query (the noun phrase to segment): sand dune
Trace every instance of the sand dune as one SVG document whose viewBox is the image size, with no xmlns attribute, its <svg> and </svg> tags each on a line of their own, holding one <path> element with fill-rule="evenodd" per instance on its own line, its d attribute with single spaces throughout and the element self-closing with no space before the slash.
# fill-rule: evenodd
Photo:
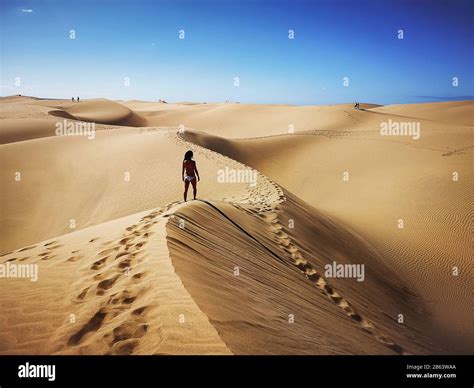
<svg viewBox="0 0 474 388">
<path fill-rule="evenodd" d="M 182 198 L 180 175 L 180 163 L 186 149 L 170 142 L 165 129 L 151 129 L 140 131 L 123 128 L 99 131 L 93 141 L 83 136 L 50 137 L 3 145 L 1 151 L 4 162 L 2 172 L 2 203 L 10 204 L 4 207 L 1 229 L 3 251 L 14 249 L 89 226 L 149 209 Z M 203 173 L 203 181 L 199 189 L 202 196 L 209 196 L 216 186 L 213 182 L 217 170 L 223 166 L 214 165 L 212 161 L 205 159 L 199 162 Z M 219 184 L 219 194 L 229 196 L 245 184 Z M 21 182 L 15 180 L 15 172 L 21 172 Z M 49 167 L 38 172 L 38 165 Z M 41 193 L 31 200 L 33 192 Z M 75 224 L 71 229 L 71 219 Z"/>
<path fill-rule="evenodd" d="M 0 99 L 2 176 L 1 265 L 38 264 L 38 282 L 27 279 L 0 279 L 0 354 L 415 354 L 472 352 L 470 297 L 473 290 L 470 240 L 472 219 L 472 129 L 468 121 L 473 105 L 465 102 L 402 107 L 361 104 L 362 110 L 354 110 L 351 104 L 318 107 L 230 104 L 170 104 L 135 101 L 115 102 L 100 99 L 80 102 L 15 97 Z M 194 150 L 201 176 L 197 201 L 181 203 L 180 163 L 186 149 Z M 421 139 L 380 137 L 380 124 L 389 120 L 412 120 L 414 116 L 421 124 Z M 63 119 L 96 122 L 95 139 L 82 136 L 54 136 L 50 126 Z M 365 280 L 334 278 L 325 275 L 325 265 L 333 263 L 365 265 Z M 217 177 L 225 169 L 255 173 L 255 183 L 222 181 Z M 459 276 L 452 276 L 452 266 L 459 266 Z M 404 219 L 404 229 L 397 229 L 398 219 Z M 344 172 L 349 172 L 349 181 L 341 179 Z M 288 134 L 288 126 L 293 124 L 294 134 Z M 454 170 L 461 179 L 452 181 Z M 187 127 L 183 134 L 178 131 L 180 125 Z"/>
<path fill-rule="evenodd" d="M 474 126 L 474 101 L 454 101 L 452 102 L 426 103 L 422 104 L 414 104 L 394 105 L 377 107 L 370 110 L 384 113 L 400 115 L 406 117 L 412 117 L 420 119 L 425 119 L 433 121 L 439 121 L 447 124 L 456 125 Z"/>
<path fill-rule="evenodd" d="M 199 104 L 190 105 L 186 104 L 157 104 L 151 109 L 148 103 L 135 103 L 128 105 L 138 111 L 147 119 L 148 125 L 171 126 L 181 126 L 197 129 L 210 133 L 233 138 L 252 138 L 280 134 L 287 134 L 291 131 L 298 132 L 312 130 L 334 129 L 333 125 L 337 125 L 338 129 L 351 129 L 363 112 L 354 110 L 352 104 L 345 104 L 325 106 L 258 105 L 225 103 Z M 367 104 L 366 107 L 377 107 L 372 104 Z"/>
<path fill-rule="evenodd" d="M 462 348 L 469 339 L 472 325 L 472 313 L 464 308 L 470 303 L 473 286 L 471 275 L 472 269 L 471 226 L 473 217 L 472 202 L 472 151 L 472 128 L 447 129 L 444 133 L 438 130 L 426 135 L 427 139 L 423 142 L 382 140 L 376 132 L 351 135 L 319 132 L 240 141 L 218 138 L 206 134 L 187 132 L 187 138 L 211 149 L 216 149 L 261 171 L 319 209 L 324 211 L 358 232 L 380 252 L 384 253 L 384 260 L 399 272 L 433 307 L 437 329 L 451 343 L 456 342 L 448 331 L 464 338 L 456 344 Z M 456 265 L 462 276 L 453 276 L 452 269 Z M 463 177 L 453 182 L 453 172 Z M 404 223 L 403 229 L 397 228 L 400 218 Z M 344 171 L 348 173 L 349 181 L 343 179 Z M 284 158 L 278 157 L 281 152 L 285 154 Z M 445 143 L 455 143 L 448 148 Z"/>
<path fill-rule="evenodd" d="M 272 211 L 258 212 L 250 208 L 236 208 L 223 203 L 203 202 L 182 208 L 176 215 L 191 225 L 184 233 L 175 222 L 168 223 L 170 252 L 178 275 L 217 330 L 228 347 L 236 354 L 338 354 L 345 353 L 368 354 L 403 354 L 436 351 L 429 339 L 418 331 L 424 326 L 426 316 L 420 301 L 405 288 L 396 275 L 386 268 L 360 240 L 347 233 L 344 247 L 332 234 L 339 231 L 338 227 L 316 212 L 304 210 L 304 205 L 291 198 Z M 335 257 L 342 263 L 362 261 L 367 264 L 378 264 L 376 273 L 371 274 L 370 286 L 358 287 L 355 281 L 349 284 L 324 278 L 324 265 Z M 289 234 L 285 224 L 290 215 L 298 226 L 298 234 L 309 225 L 312 229 L 302 242 Z M 395 319 L 399 311 L 407 311 L 413 324 L 401 335 Z M 204 231 L 195 220 L 205 221 L 211 226 Z M 309 216 L 318 221 L 307 222 Z M 308 241 L 318 242 L 307 246 Z M 234 228 L 228 228 L 229 220 Z"/>
<path fill-rule="evenodd" d="M 89 100 L 74 104 L 70 107 L 62 110 L 49 112 L 53 115 L 60 117 L 85 121 L 91 121 L 103 124 L 138 127 L 139 126 L 146 126 L 146 122 L 144 118 L 121 104 L 104 99 L 97 100 Z"/>
<path fill-rule="evenodd" d="M 24 97 L 14 97 L 1 99 L 0 112 L 1 127 L 0 134 L 0 144 L 4 144 L 45 137 L 56 136 L 57 124 L 64 121 L 73 122 L 77 121 L 94 122 L 99 130 L 104 128 L 103 124 L 115 126 L 129 126 L 133 127 L 146 126 L 146 120 L 139 114 L 118 103 L 104 99 L 91 100 L 72 103 L 70 100 L 47 100 Z"/>
<path fill-rule="evenodd" d="M 175 273 L 168 254 L 165 236 L 166 208 L 159 208 L 117 220 L 36 244 L 29 249 L 6 256 L 10 263 L 39 264 L 39 281 L 35 283 L 13 279 L 2 280 L 2 323 L 0 331 L 0 353 L 5 354 L 180 354 L 226 354 L 230 352 L 206 317 L 199 309 Z M 10 331 L 8 322 L 15 322 L 15 331 Z M 184 318 L 183 322 L 179 321 L 181 314 Z"/>
</svg>

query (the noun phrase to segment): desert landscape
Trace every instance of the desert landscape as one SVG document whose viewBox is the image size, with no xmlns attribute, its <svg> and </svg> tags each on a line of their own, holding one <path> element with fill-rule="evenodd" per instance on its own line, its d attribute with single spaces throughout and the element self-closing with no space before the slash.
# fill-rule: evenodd
<svg viewBox="0 0 474 388">
<path fill-rule="evenodd" d="M 473 208 L 474 100 L 393 105 L 362 104 L 355 110 L 354 103 L 314 106 L 223 103 L 173 103 L 132 100 L 87 99 L 78 101 L 22 96 L 0 97 L 0 149 L 1 161 L 0 354 L 200 354 L 316 354 L 339 355 L 470 354 L 474 351 L 472 297 L 474 289 L 472 248 Z M 201 176 L 196 200 L 183 201 L 182 162 L 185 151 L 192 150 Z M 364 278 L 328 276 L 327 265 L 364 266 Z M 410 122 L 420 131 L 382 133 L 384 125 Z M 20 269 L 37 269 L 34 278 L 17 276 Z M 70 125 L 71 132 L 57 130 Z"/>
</svg>

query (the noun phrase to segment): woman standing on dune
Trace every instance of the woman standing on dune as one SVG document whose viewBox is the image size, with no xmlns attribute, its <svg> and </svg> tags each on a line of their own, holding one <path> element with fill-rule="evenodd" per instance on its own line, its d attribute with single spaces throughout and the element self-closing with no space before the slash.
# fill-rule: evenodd
<svg viewBox="0 0 474 388">
<path fill-rule="evenodd" d="M 195 160 L 192 160 L 193 156 L 193 152 L 190 150 L 185 153 L 182 169 L 182 179 L 185 185 L 184 190 L 184 201 L 188 200 L 187 199 L 187 194 L 190 182 L 193 187 L 193 193 L 194 199 L 196 199 L 197 189 L 197 183 L 200 179 Z"/>
</svg>

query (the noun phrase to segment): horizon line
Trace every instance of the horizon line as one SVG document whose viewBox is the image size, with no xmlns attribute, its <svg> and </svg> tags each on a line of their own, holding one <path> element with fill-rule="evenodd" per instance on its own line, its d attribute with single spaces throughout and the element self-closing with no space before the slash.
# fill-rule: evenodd
<svg viewBox="0 0 474 388">
<path fill-rule="evenodd" d="M 352 101 L 338 103 L 316 104 L 301 104 L 279 103 L 241 102 L 243 101 L 205 101 L 201 102 L 197 101 L 188 101 L 184 100 L 180 101 L 168 101 L 162 98 L 157 100 L 135 99 L 124 100 L 122 99 L 111 99 L 104 97 L 83 98 L 83 101 L 100 99 L 118 102 L 127 102 L 134 101 L 154 103 L 179 104 L 200 104 L 204 105 L 209 104 L 231 104 L 254 105 L 270 105 L 293 106 L 321 106 L 344 105 L 357 103 L 362 104 L 383 106 L 396 105 L 413 105 L 434 103 L 457 102 L 474 102 L 474 96 L 456 96 L 452 97 L 430 96 L 420 96 L 422 95 L 414 97 L 426 99 L 431 101 L 419 102 L 399 102 L 387 104 L 376 103 L 374 102 Z M 71 98 L 42 97 L 18 94 L 11 94 L 13 95 L 0 96 L 0 98 L 20 97 L 31 98 L 41 100 L 46 100 L 69 101 Z M 74 96 L 75 99 L 78 96 Z"/>
</svg>

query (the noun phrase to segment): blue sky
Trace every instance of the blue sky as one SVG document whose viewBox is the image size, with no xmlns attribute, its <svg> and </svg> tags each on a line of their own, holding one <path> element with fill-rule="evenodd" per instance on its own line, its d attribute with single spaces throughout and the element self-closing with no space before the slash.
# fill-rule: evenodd
<svg viewBox="0 0 474 388">
<path fill-rule="evenodd" d="M 1 20 L 1 95 L 21 94 L 57 98 L 68 98 L 79 95 L 83 98 L 137 99 L 150 100 L 213 102 L 226 100 L 253 103 L 327 104 L 357 101 L 387 104 L 474 98 L 473 30 L 474 1 L 452 0 L 371 1 L 367 0 L 284 1 L 258 0 L 149 1 L 107 0 L 30 1 L 3 0 L 0 4 Z M 294 30 L 294 39 L 288 39 L 289 29 Z M 404 38 L 398 40 L 398 30 L 403 30 Z M 184 30 L 185 39 L 179 39 L 179 30 Z M 453 86 L 453 77 L 458 77 L 458 87 Z M 70 39 L 70 30 L 75 30 L 75 39 Z M 344 87 L 344 77 L 348 77 L 349 85 Z M 234 86 L 235 77 L 239 78 L 239 86 Z M 21 85 L 14 84 L 19 76 Z"/>
</svg>

